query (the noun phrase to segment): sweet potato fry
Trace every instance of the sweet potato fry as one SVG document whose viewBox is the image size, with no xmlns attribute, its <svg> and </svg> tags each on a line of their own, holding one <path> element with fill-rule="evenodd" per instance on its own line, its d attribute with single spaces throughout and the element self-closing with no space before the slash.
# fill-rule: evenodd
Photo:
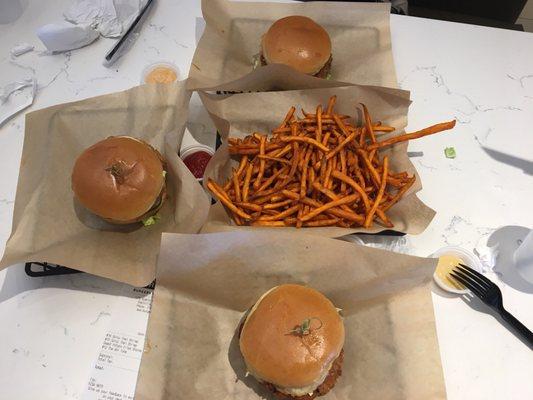
<svg viewBox="0 0 533 400">
<path fill-rule="evenodd" d="M 284 164 L 289 165 L 291 165 L 290 161 L 287 160 L 287 159 L 276 157 L 274 157 L 266 155 L 261 155 L 261 154 L 256 157 L 260 159 L 261 160 L 268 160 L 273 161 Z"/>
<path fill-rule="evenodd" d="M 326 112 L 329 116 L 330 115 L 333 113 L 333 109 L 335 105 L 337 97 L 338 96 L 334 95 L 332 96 L 331 96 L 328 102 L 327 109 L 326 107 Z"/>
<path fill-rule="evenodd" d="M 301 216 L 301 221 L 305 222 L 320 214 L 325 211 L 329 209 L 343 204 L 347 204 L 353 202 L 357 199 L 358 195 L 350 195 L 343 198 L 340 198 L 337 200 L 329 202 L 318 208 L 316 208 L 305 215 Z"/>
<path fill-rule="evenodd" d="M 265 159 L 263 158 L 259 158 L 259 171 L 255 181 L 254 180 L 253 187 L 256 189 L 260 187 L 264 172 L 265 168 Z M 266 142 L 266 137 L 264 136 L 260 136 L 259 155 L 260 156 L 264 156 L 265 154 Z"/>
<path fill-rule="evenodd" d="M 347 184 L 355 190 L 361 197 L 363 201 L 366 210 L 370 210 L 370 203 L 367 195 L 364 189 L 356 183 L 353 179 L 346 175 L 338 171 L 332 171 L 332 175 L 333 177 L 345 182 Z"/>
<path fill-rule="evenodd" d="M 272 221 L 281 220 L 297 212 L 300 206 L 301 205 L 296 205 L 287 209 L 282 212 L 277 213 L 276 215 L 261 217 L 256 220 L 261 221 Z"/>
<path fill-rule="evenodd" d="M 385 212 L 397 202 L 398 202 L 408 189 L 411 187 L 415 180 L 415 179 L 414 175 L 393 197 L 390 201 L 385 204 L 382 209 Z"/>
<path fill-rule="evenodd" d="M 374 134 L 373 129 L 371 118 L 367 108 L 365 104 L 361 103 L 363 110 L 363 116 L 364 114 L 366 133 L 369 135 L 371 143 L 376 143 L 376 139 Z"/>
<path fill-rule="evenodd" d="M 374 132 L 391 132 L 395 131 L 395 128 L 390 126 L 376 125 L 375 125 L 372 127 Z"/>
<path fill-rule="evenodd" d="M 282 221 L 275 220 L 275 221 L 256 220 L 250 223 L 253 226 L 258 226 L 277 227 L 282 227 L 287 225 Z"/>
<path fill-rule="evenodd" d="M 271 138 L 257 131 L 243 138 L 228 138 L 228 152 L 241 157 L 238 167 L 232 171 L 231 176 L 222 187 L 208 179 L 208 188 L 228 210 L 237 225 L 311 227 L 315 226 L 370 227 L 375 222 L 390 229 L 393 225 L 386 212 L 406 194 L 416 179 L 405 171 L 393 171 L 388 158 L 379 156 L 382 148 L 407 140 L 414 139 L 451 128 L 455 125 L 455 121 L 435 125 L 419 131 L 378 141 L 375 133 L 391 133 L 396 129 L 379 121 L 373 121 L 367 106 L 362 103 L 363 119 L 362 126 L 356 126 L 349 116 L 335 113 L 336 96 L 331 96 L 325 109 L 318 105 L 314 114 L 303 112 L 304 118 L 297 117 L 295 107 L 291 107 L 278 127 L 272 130 Z"/>
<path fill-rule="evenodd" d="M 393 137 L 384 141 L 373 144 L 369 146 L 369 150 L 381 148 L 397 143 L 401 142 L 415 139 L 443 131 L 452 129 L 455 125 L 457 121 L 453 120 L 451 121 L 437 124 L 429 127 L 415 132 Z"/>
<path fill-rule="evenodd" d="M 361 224 L 364 222 L 364 218 L 360 215 L 359 215 L 354 212 L 348 212 L 336 207 L 327 210 L 326 213 L 327 214 L 350 220 L 351 221 Z M 321 207 L 323 203 L 313 199 L 306 197 L 300 200 L 305 204 L 309 205 L 316 208 Z"/>
<path fill-rule="evenodd" d="M 356 133 L 354 130 L 352 133 L 351 133 L 340 143 L 331 151 L 326 155 L 326 159 L 330 159 L 334 156 L 340 151 L 349 143 L 354 140 Z"/>
<path fill-rule="evenodd" d="M 318 227 L 333 226 L 337 224 L 339 220 L 338 218 L 328 218 L 330 219 L 325 219 L 313 221 L 306 222 L 302 225 L 304 226 L 309 227 Z"/>
<path fill-rule="evenodd" d="M 313 145 L 322 151 L 326 153 L 327 153 L 330 149 L 314 139 L 308 137 L 294 136 L 290 135 L 292 136 L 284 136 L 279 139 L 283 142 L 301 142 Z"/>
<path fill-rule="evenodd" d="M 236 202 L 235 205 L 244 209 L 251 210 L 249 211 L 261 212 L 263 209 L 263 207 L 259 205 L 253 203 L 243 202 Z"/>
<path fill-rule="evenodd" d="M 240 177 L 244 170 L 248 162 L 248 155 L 244 155 L 241 159 L 239 165 L 238 170 L 237 168 L 236 174 L 239 178 Z"/>
<path fill-rule="evenodd" d="M 296 109 L 294 106 L 291 106 L 291 107 L 288 112 L 283 121 L 280 125 L 279 128 L 284 128 L 291 120 L 293 116 Z"/>
<path fill-rule="evenodd" d="M 376 187 L 379 187 L 381 183 L 380 178 L 378 173 L 373 166 L 367 154 L 364 150 L 360 149 L 357 150 L 358 153 L 362 158 L 365 164 L 366 164 L 367 170 L 372 178 L 373 181 Z"/>
<path fill-rule="evenodd" d="M 241 197 L 240 184 L 237 173 L 234 175 L 233 176 L 233 185 L 235 196 L 236 201 L 239 202 L 241 201 Z"/>
<path fill-rule="evenodd" d="M 263 183 L 257 190 L 257 192 L 261 192 L 265 190 L 267 188 L 281 175 L 288 172 L 288 167 L 283 167 L 274 173 L 267 179 L 263 182 Z"/>
<path fill-rule="evenodd" d="M 236 206 L 226 196 L 222 194 L 224 190 L 218 186 L 213 180 L 209 179 L 207 185 L 208 189 L 228 208 L 234 213 L 240 217 L 244 219 L 248 220 L 252 219 L 250 215 L 241 210 Z"/>
<path fill-rule="evenodd" d="M 286 200 L 278 202 L 266 204 L 263 207 L 263 209 L 276 209 L 290 204 L 295 200 L 289 199 L 287 200 Z"/>
<path fill-rule="evenodd" d="M 372 207 L 370 211 L 366 216 L 365 220 L 364 227 L 368 228 L 372 222 L 374 214 L 379 206 L 382 197 L 386 186 L 388 173 L 388 158 L 386 155 L 383 160 L 383 172 L 381 180 L 381 185 L 378 192 L 377 196 Z"/>
<path fill-rule="evenodd" d="M 316 125 L 315 138 L 317 142 L 321 142 L 322 140 L 322 106 L 318 104 L 316 111 Z"/>
</svg>

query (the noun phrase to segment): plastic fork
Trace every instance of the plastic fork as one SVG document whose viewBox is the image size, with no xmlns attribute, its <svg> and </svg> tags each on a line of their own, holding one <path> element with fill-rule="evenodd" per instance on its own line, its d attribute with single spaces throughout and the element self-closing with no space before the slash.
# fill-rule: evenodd
<svg viewBox="0 0 533 400">
<path fill-rule="evenodd" d="M 484 303 L 499 313 L 499 315 L 521 335 L 526 339 L 530 346 L 533 347 L 533 333 L 524 325 L 503 307 L 503 303 L 502 294 L 498 286 L 483 275 L 462 263 L 451 273 L 452 277 L 468 289 Z"/>
</svg>

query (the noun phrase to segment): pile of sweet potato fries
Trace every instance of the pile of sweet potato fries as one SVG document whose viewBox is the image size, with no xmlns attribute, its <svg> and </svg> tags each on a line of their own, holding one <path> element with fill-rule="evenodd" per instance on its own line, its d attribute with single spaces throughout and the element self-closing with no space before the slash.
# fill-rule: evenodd
<svg viewBox="0 0 533 400">
<path fill-rule="evenodd" d="M 398 202 L 415 181 L 415 176 L 409 176 L 407 172 L 395 172 L 390 169 L 388 157 L 379 155 L 379 150 L 387 146 L 450 129 L 455 126 L 455 121 L 440 123 L 413 133 L 405 134 L 378 141 L 378 136 L 396 129 L 373 121 L 365 105 L 361 104 L 364 118 L 363 127 L 349 123 L 351 116 L 334 113 L 335 95 L 329 101 L 325 111 L 320 104 L 313 115 L 302 110 L 303 118 L 295 117 L 295 106 L 291 108 L 281 124 L 273 130 L 271 136 L 255 132 L 243 139 L 229 138 L 229 154 L 241 156 L 239 167 L 233 170 L 231 177 L 222 187 L 209 178 L 207 186 L 230 212 L 237 225 L 314 227 L 325 226 L 354 227 L 371 227 L 374 221 L 390 229 L 394 226 L 385 213 Z"/>
</svg>

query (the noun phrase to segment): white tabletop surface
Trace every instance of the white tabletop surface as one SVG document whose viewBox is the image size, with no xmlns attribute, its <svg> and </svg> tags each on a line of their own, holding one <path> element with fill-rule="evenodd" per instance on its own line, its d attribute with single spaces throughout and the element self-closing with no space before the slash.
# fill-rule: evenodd
<svg viewBox="0 0 533 400">
<path fill-rule="evenodd" d="M 413 102 L 409 112 L 409 129 L 416 129 L 455 117 L 459 123 L 453 132 L 433 136 L 411 143 L 409 151 L 422 151 L 425 155 L 413 159 L 423 181 L 422 200 L 438 212 L 425 233 L 407 238 L 407 252 L 416 255 L 428 255 L 442 246 L 453 244 L 471 250 L 499 227 L 507 225 L 533 226 L 532 200 L 533 91 L 533 34 L 391 15 L 394 59 L 401 88 L 411 90 Z M 79 399 L 84 388 L 112 307 L 123 285 L 86 274 L 31 279 L 25 275 L 23 265 L 16 265 L 0 272 L 0 399 Z M 44 48 L 34 34 L 36 28 L 46 23 L 60 21 L 68 0 L 49 2 L 21 0 L 26 10 L 16 22 L 0 26 L 0 85 L 35 75 L 40 86 L 31 110 L 129 88 L 138 84 L 143 66 L 158 60 L 172 60 L 186 75 L 194 51 L 201 12 L 199 1 L 159 2 L 144 25 L 140 37 L 130 52 L 111 69 L 101 66 L 102 57 L 115 41 L 102 38 L 88 47 L 59 55 L 42 55 Z M 433 297 L 443 369 L 449 399 L 533 399 L 533 353 L 480 305 L 474 301 L 475 310 L 458 297 L 446 297 L 434 292 Z M 0 247 L 9 237 L 24 130 L 24 117 L 20 114 L 0 128 Z M 516 290 L 517 285 L 491 272 L 488 276 L 502 287 L 506 308 L 529 327 L 533 327 L 533 295 Z M 34 44 L 37 51 L 13 59 L 8 51 L 19 42 Z M 201 120 L 201 110 L 197 99 L 193 99 L 191 118 Z M 457 159 L 445 159 L 443 151 L 446 146 L 456 147 Z M 509 156 L 494 157 L 483 148 L 496 150 Z"/>
</svg>

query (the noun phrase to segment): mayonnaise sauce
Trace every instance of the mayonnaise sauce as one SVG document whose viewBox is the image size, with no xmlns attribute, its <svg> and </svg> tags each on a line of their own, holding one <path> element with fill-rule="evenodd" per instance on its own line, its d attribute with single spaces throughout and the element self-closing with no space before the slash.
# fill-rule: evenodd
<svg viewBox="0 0 533 400">
<path fill-rule="evenodd" d="M 443 284 L 453 289 L 464 290 L 464 286 L 459 283 L 452 278 L 454 277 L 450 277 L 450 273 L 457 267 L 459 263 L 464 263 L 464 261 L 457 257 L 452 255 L 444 255 L 439 258 L 435 273 Z"/>
</svg>

